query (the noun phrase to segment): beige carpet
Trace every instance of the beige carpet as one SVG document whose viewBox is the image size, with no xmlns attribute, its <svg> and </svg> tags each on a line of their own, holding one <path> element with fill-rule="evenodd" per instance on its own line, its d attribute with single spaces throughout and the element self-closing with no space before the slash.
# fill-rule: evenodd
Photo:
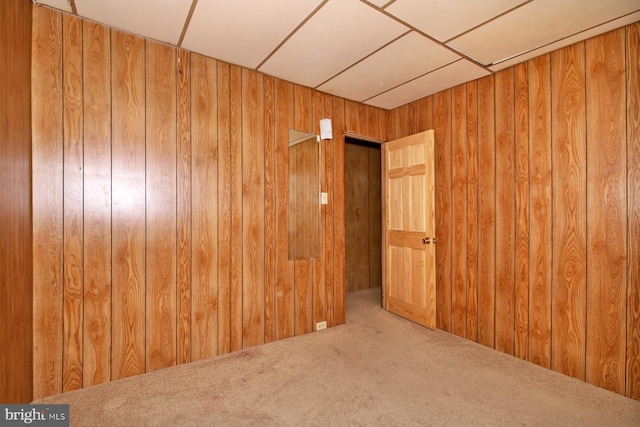
<svg viewBox="0 0 640 427">
<path fill-rule="evenodd" d="M 448 426 L 467 425 L 490 426 L 640 426 L 640 402 L 632 400 L 502 354 L 441 331 L 431 331 L 386 312 L 379 307 L 380 289 L 349 294 L 347 298 L 347 324 L 304 336 L 273 343 L 232 354 L 101 385 L 40 400 L 35 403 L 70 403 L 71 426 L 194 426 L 239 425 L 372 426 Z"/>
</svg>

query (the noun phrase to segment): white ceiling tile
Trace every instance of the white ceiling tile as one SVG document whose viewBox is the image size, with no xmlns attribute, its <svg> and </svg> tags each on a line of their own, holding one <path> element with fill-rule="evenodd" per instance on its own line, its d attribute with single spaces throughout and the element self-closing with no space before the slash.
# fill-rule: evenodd
<svg viewBox="0 0 640 427">
<path fill-rule="evenodd" d="M 53 8 L 57 9 L 70 13 L 72 12 L 72 8 L 70 3 L 69 0 L 38 0 L 37 3 L 40 4 L 49 6 Z"/>
<path fill-rule="evenodd" d="M 330 0 L 268 60 L 260 67 L 260 71 L 306 86 L 315 87 L 405 32 L 408 28 L 358 0 Z"/>
<path fill-rule="evenodd" d="M 384 10 L 440 41 L 445 41 L 525 2 L 525 0 L 398 0 Z"/>
<path fill-rule="evenodd" d="M 486 70 L 465 59 L 462 59 L 454 63 L 438 69 L 428 74 L 366 101 L 365 104 L 387 109 L 391 109 L 457 85 L 483 77 L 491 73 Z"/>
<path fill-rule="evenodd" d="M 366 0 L 367 2 L 372 4 L 376 6 L 381 8 L 390 2 L 392 0 Z"/>
<path fill-rule="evenodd" d="M 567 46 L 624 26 L 640 21 L 640 12 L 636 12 L 593 28 L 572 36 L 531 51 L 502 62 L 490 67 L 493 72 L 498 71 L 528 60 Z"/>
<path fill-rule="evenodd" d="M 323 0 L 282 0 L 275 2 L 266 2 L 262 0 L 248 0 L 231 2 L 227 0 L 199 0 L 191 20 L 181 47 L 232 63 L 251 68 L 256 68 Z"/>
<path fill-rule="evenodd" d="M 85 0 L 75 0 L 76 8 L 79 15 L 101 23 L 156 40 L 176 45 L 179 39 L 193 0 L 111 0 L 107 1 Z"/>
<path fill-rule="evenodd" d="M 342 96 L 353 100 L 362 101 L 447 64 L 459 60 L 460 56 L 419 34 L 415 32 L 411 32 L 382 49 L 351 68 L 322 85 L 318 89 L 325 92 Z"/>
<path fill-rule="evenodd" d="M 596 1 L 574 0 L 536 0 L 464 35 L 448 43 L 452 47 L 487 65 L 553 42 L 590 28 L 603 22 L 615 19 L 639 9 L 638 0 L 600 0 Z"/>
</svg>

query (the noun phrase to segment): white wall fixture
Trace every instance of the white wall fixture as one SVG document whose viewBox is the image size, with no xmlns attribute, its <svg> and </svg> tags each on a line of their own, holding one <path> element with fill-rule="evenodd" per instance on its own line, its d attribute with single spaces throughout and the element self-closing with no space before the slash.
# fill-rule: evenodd
<svg viewBox="0 0 640 427">
<path fill-rule="evenodd" d="M 320 136 L 322 140 L 328 140 L 333 139 L 332 130 L 332 126 L 331 119 L 321 119 L 320 122 Z"/>
</svg>

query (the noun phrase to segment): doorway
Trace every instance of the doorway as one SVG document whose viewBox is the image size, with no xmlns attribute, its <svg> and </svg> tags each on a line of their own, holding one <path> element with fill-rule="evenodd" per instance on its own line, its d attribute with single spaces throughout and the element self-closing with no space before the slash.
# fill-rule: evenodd
<svg viewBox="0 0 640 427">
<path fill-rule="evenodd" d="M 345 286 L 346 294 L 367 289 L 380 289 L 382 284 L 382 246 L 381 151 L 379 144 L 346 137 L 345 142 L 345 258 Z M 378 302 L 382 298 L 381 293 Z"/>
</svg>

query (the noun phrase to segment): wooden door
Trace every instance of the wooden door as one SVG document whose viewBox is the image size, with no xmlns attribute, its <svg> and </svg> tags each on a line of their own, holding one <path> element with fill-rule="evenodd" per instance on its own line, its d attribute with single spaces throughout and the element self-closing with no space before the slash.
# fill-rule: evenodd
<svg viewBox="0 0 640 427">
<path fill-rule="evenodd" d="M 383 144 L 382 148 L 383 220 L 383 301 L 386 309 L 403 317 L 432 329 L 436 327 L 436 269 L 434 144 L 434 136 L 433 129 Z"/>
</svg>

